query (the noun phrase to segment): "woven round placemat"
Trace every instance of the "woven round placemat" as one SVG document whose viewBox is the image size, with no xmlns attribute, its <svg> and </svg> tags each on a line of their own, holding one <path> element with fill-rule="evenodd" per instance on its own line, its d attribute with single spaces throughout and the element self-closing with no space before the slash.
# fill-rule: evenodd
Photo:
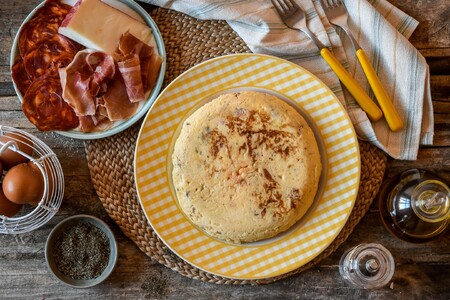
<svg viewBox="0 0 450 300">
<path fill-rule="evenodd" d="M 126 236 L 130 238 L 143 252 L 154 260 L 187 277 L 218 284 L 266 284 L 298 273 L 318 263 L 333 252 L 344 242 L 367 211 L 379 189 L 385 172 L 387 157 L 383 152 L 371 144 L 360 141 L 361 163 L 361 180 L 356 203 L 348 220 L 341 232 L 329 247 L 309 263 L 289 273 L 273 278 L 257 280 L 240 280 L 225 278 L 208 273 L 193 266 L 181 259 L 167 248 L 150 226 L 138 201 L 134 180 L 133 169 L 134 150 L 141 122 L 126 130 L 116 135 L 102 139 L 85 141 L 85 148 L 92 181 L 95 189 L 104 207 L 109 215 L 119 226 Z M 167 65 L 165 81 L 166 85 L 187 69 L 203 61 L 219 56 L 234 53 L 250 52 L 247 46 L 224 21 L 200 21 L 180 13 L 160 8 L 151 11 L 151 16 L 158 25 L 164 39 L 167 55 Z"/>
</svg>

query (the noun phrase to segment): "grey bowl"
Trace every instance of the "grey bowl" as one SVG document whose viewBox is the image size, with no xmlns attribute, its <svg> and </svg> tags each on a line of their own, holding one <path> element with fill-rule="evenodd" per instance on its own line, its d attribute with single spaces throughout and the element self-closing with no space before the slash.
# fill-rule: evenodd
<svg viewBox="0 0 450 300">
<path fill-rule="evenodd" d="M 72 287 L 79 288 L 86 288 L 94 286 L 104 281 L 113 271 L 117 262 L 118 252 L 117 244 L 114 236 L 111 230 L 105 222 L 93 216 L 87 215 L 76 215 L 67 218 L 57 224 L 48 236 L 45 249 L 45 257 L 49 269 L 58 280 Z M 64 274 L 58 269 L 54 260 L 54 242 L 63 230 L 80 222 L 83 223 L 89 223 L 101 229 L 107 236 L 109 240 L 110 252 L 108 263 L 103 272 L 97 278 L 84 280 L 85 279 L 74 279 Z"/>
<path fill-rule="evenodd" d="M 141 119 L 149 110 L 155 101 L 161 89 L 164 80 L 166 65 L 166 55 L 164 41 L 157 25 L 151 17 L 148 12 L 133 0 L 122 0 L 118 1 L 111 1 L 111 3 L 116 5 L 120 10 L 128 12 L 137 19 L 141 18 L 143 22 L 149 26 L 152 30 L 156 45 L 159 53 L 163 60 L 160 71 L 158 75 L 157 80 L 153 89 L 145 102 L 132 117 L 119 123 L 104 131 L 99 132 L 83 133 L 75 130 L 65 131 L 54 131 L 57 133 L 67 137 L 86 140 L 87 139 L 99 139 L 113 135 L 125 130 Z M 45 1 L 42 1 L 24 20 L 15 37 L 13 43 L 10 58 L 10 68 L 14 63 L 16 58 L 19 54 L 18 40 L 20 32 L 23 27 L 35 14 L 38 9 L 44 5 Z M 23 96 L 19 91 L 13 79 L 12 83 L 20 102 L 23 102 Z"/>
</svg>

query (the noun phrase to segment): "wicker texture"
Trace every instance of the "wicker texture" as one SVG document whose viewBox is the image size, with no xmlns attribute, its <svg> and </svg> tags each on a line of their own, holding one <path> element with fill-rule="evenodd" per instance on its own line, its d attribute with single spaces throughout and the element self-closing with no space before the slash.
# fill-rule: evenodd
<svg viewBox="0 0 450 300">
<path fill-rule="evenodd" d="M 93 185 L 102 203 L 110 217 L 117 223 L 122 230 L 143 252 L 154 260 L 187 277 L 218 284 L 266 284 L 296 274 L 313 266 L 332 253 L 345 241 L 368 210 L 380 187 L 386 168 L 387 156 L 380 150 L 367 142 L 360 142 L 361 162 L 361 180 L 357 199 L 353 210 L 345 226 L 331 245 L 311 262 L 287 274 L 273 278 L 258 280 L 238 280 L 225 278 L 202 271 L 182 260 L 168 249 L 152 229 L 147 220 L 138 200 L 134 181 L 133 168 L 134 151 L 138 133 L 141 124 L 139 123 L 121 133 L 101 140 L 89 140 L 85 142 L 85 148 Z M 152 17 L 158 25 L 164 40 L 167 54 L 167 65 L 165 81 L 166 85 L 189 68 L 203 61 L 226 54 L 250 52 L 245 44 L 225 22 L 219 21 L 200 21 L 174 11 L 158 8 L 151 12 Z"/>
</svg>

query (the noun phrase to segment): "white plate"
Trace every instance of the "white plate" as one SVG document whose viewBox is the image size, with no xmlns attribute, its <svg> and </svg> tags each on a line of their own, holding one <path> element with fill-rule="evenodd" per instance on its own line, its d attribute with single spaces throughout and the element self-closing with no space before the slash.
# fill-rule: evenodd
<svg viewBox="0 0 450 300">
<path fill-rule="evenodd" d="M 104 131 L 99 132 L 85 133 L 76 130 L 62 131 L 54 131 L 60 134 L 69 137 L 79 139 L 97 139 L 107 137 L 118 133 L 130 127 L 136 122 L 150 109 L 159 93 L 163 83 L 166 65 L 166 56 L 163 39 L 159 30 L 156 24 L 147 12 L 140 6 L 132 0 L 108 0 L 107 4 L 114 4 L 115 1 L 118 6 L 114 5 L 134 17 L 141 17 L 144 22 L 152 29 L 158 52 L 162 59 L 162 63 L 158 78 L 156 83 L 147 100 L 141 105 L 136 113 L 129 119 L 116 123 L 110 128 Z M 16 57 L 19 53 L 18 44 L 18 40 L 19 34 L 22 28 L 33 16 L 39 8 L 43 6 L 45 2 L 42 2 L 25 18 L 14 39 L 10 59 L 10 66 L 12 67 Z M 23 96 L 19 91 L 14 81 L 13 82 L 14 88 L 21 102 L 23 101 Z"/>
</svg>

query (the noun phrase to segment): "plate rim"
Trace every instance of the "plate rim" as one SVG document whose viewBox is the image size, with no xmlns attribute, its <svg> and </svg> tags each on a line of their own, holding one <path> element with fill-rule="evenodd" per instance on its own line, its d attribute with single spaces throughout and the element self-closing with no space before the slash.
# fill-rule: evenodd
<svg viewBox="0 0 450 300">
<path fill-rule="evenodd" d="M 149 97 L 142 106 L 140 110 L 136 112 L 133 116 L 128 119 L 121 122 L 115 126 L 105 131 L 85 133 L 72 130 L 66 131 L 55 130 L 50 131 L 66 137 L 82 140 L 88 140 L 99 139 L 111 136 L 121 132 L 127 129 L 133 125 L 150 110 L 159 95 L 164 81 L 166 68 L 167 54 L 166 54 L 164 41 L 161 33 L 156 23 L 147 11 L 135 2 L 132 0 L 113 0 L 126 5 L 140 16 L 151 29 L 156 44 L 158 48 L 158 53 L 162 58 L 162 64 L 155 85 L 150 93 Z M 46 1 L 44 0 L 35 7 L 26 17 L 21 24 L 16 33 L 11 46 L 10 57 L 10 64 L 9 68 L 11 72 L 15 59 L 19 53 L 18 43 L 19 35 L 24 25 L 33 17 L 37 10 L 43 6 Z M 12 78 L 11 80 L 15 92 L 21 104 L 23 103 L 23 96 L 20 92 L 14 80 Z"/>
<path fill-rule="evenodd" d="M 320 80 L 317 76 L 300 66 L 282 58 L 266 54 L 250 53 L 235 53 L 221 56 L 204 61 L 185 71 L 167 85 L 157 98 L 145 117 L 141 125 L 136 141 L 133 162 L 133 175 L 135 182 L 136 190 L 139 203 L 149 224 L 160 239 L 170 250 L 185 262 L 199 269 L 208 273 L 226 278 L 241 280 L 253 280 L 273 278 L 293 271 L 305 265 L 314 259 L 319 255 L 324 252 L 340 233 L 343 229 L 350 216 L 356 202 L 359 187 L 361 179 L 361 158 L 358 140 L 355 129 L 345 108 L 336 96 L 327 85 Z M 316 253 L 306 262 L 287 271 L 269 276 L 242 277 L 236 276 L 230 276 L 218 273 L 204 268 L 192 262 L 173 248 L 155 228 L 145 208 L 139 192 L 137 173 L 137 166 L 136 162 L 142 133 L 144 127 L 157 103 L 164 95 L 174 85 L 185 76 L 195 70 L 216 61 L 233 57 L 250 57 L 255 56 L 274 60 L 280 62 L 287 63 L 290 67 L 297 68 L 310 76 L 323 87 L 338 105 L 340 110 L 344 115 L 351 128 L 351 135 L 355 141 L 355 157 L 357 160 L 357 172 L 354 193 L 348 212 L 342 223 L 343 225 L 338 229 L 333 237 Z M 275 91 L 290 99 L 293 99 L 277 91 Z M 228 245 L 226 241 L 218 241 Z M 260 247 L 258 245 L 246 247 Z M 197 101 L 202 101 L 203 97 Z M 185 217 L 181 211 L 179 213 Z M 271 90 L 269 87 L 264 89 Z M 233 246 L 239 246 L 234 243 Z"/>
</svg>

